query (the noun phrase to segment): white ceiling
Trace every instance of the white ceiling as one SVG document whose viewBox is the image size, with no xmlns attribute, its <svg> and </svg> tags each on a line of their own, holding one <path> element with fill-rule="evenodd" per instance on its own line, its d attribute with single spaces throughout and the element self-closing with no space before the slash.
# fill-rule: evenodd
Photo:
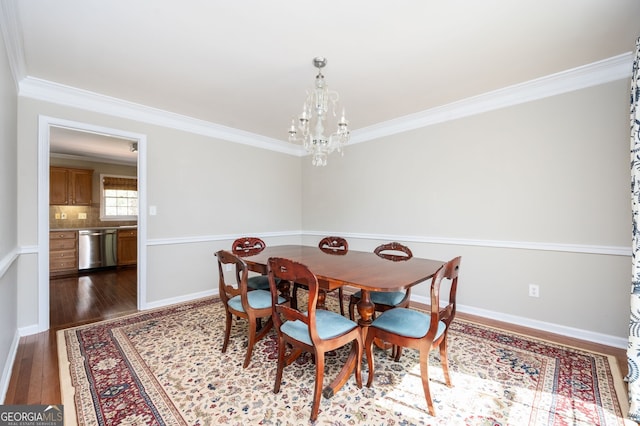
<svg viewBox="0 0 640 426">
<path fill-rule="evenodd" d="M 21 0 L 15 3 L 25 75 L 168 111 L 274 139 L 285 141 L 291 118 L 300 112 L 306 90 L 312 86 L 316 71 L 311 62 L 315 55 L 329 58 L 324 73 L 329 87 L 339 92 L 353 131 L 425 110 L 633 51 L 640 32 L 640 2 L 636 0 L 421 0 L 328 0 L 312 2 L 304 0 L 54 0 Z"/>
<path fill-rule="evenodd" d="M 137 143 L 133 151 L 135 141 L 110 136 L 98 133 L 77 130 L 63 127 L 51 126 L 49 138 L 50 146 L 50 151 L 53 156 L 65 158 L 74 158 L 81 157 L 86 160 L 107 162 L 119 164 L 134 165 L 137 163 Z"/>
</svg>

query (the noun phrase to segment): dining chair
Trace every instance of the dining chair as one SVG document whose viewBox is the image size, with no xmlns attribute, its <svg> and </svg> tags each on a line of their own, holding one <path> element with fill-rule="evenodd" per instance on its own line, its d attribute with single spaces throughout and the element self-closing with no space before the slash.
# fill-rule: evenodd
<svg viewBox="0 0 640 426">
<path fill-rule="evenodd" d="M 278 361 L 274 389 L 274 393 L 279 393 L 284 366 L 288 365 L 304 352 L 311 353 L 315 361 L 315 383 L 312 407 L 310 418 L 314 422 L 318 415 L 325 368 L 325 353 L 339 348 L 351 342 L 355 347 L 357 354 L 357 359 L 355 371 L 357 386 L 362 388 L 361 371 L 361 363 L 363 348 L 360 329 L 356 323 L 337 313 L 327 310 L 317 309 L 317 301 L 320 290 L 318 284 L 317 277 L 310 271 L 306 265 L 284 258 L 269 258 L 268 263 L 268 271 L 272 300 L 273 312 L 272 316 L 278 338 Z M 308 299 L 305 311 L 278 302 L 277 278 L 305 284 L 308 289 Z M 286 346 L 291 346 L 290 354 L 285 358 Z"/>
<path fill-rule="evenodd" d="M 395 307 L 408 307 L 410 302 L 410 288 L 404 291 L 388 292 L 370 292 L 370 298 L 375 307 L 373 312 L 382 312 Z M 413 256 L 411 250 L 406 246 L 397 242 L 391 242 L 379 246 L 374 249 L 375 254 L 384 259 L 396 262 L 410 260 Z M 361 291 L 357 291 L 350 296 L 349 307 L 349 316 L 353 321 L 355 317 L 355 307 L 361 299 Z"/>
<path fill-rule="evenodd" d="M 341 237 L 329 236 L 321 239 L 318 244 L 319 249 L 325 253 L 333 255 L 346 255 L 348 252 L 348 244 L 347 240 Z M 294 283 L 292 294 L 292 306 L 295 307 L 297 302 L 297 292 L 298 288 L 302 288 L 306 289 L 305 285 L 301 283 Z M 339 286 L 338 293 L 340 313 L 344 316 L 343 288 Z M 321 293 L 319 297 L 325 297 L 327 293 L 320 289 Z"/>
<path fill-rule="evenodd" d="M 235 240 L 232 245 L 232 253 L 240 257 L 251 256 L 262 252 L 266 246 L 265 242 L 261 239 L 256 237 L 243 237 Z M 253 275 L 248 278 L 248 285 L 249 289 L 254 289 L 269 290 L 269 285 L 267 275 Z"/>
<path fill-rule="evenodd" d="M 398 346 L 418 349 L 419 353 L 421 378 L 426 401 L 430 415 L 435 416 L 435 412 L 429 387 L 429 377 L 428 370 L 429 352 L 434 349 L 439 348 L 442 368 L 447 386 L 452 387 L 449 371 L 447 349 L 448 332 L 456 312 L 456 295 L 461 257 L 456 257 L 441 267 L 436 273 L 432 279 L 430 290 L 431 305 L 428 313 L 406 308 L 395 308 L 385 311 L 376 318 L 368 328 L 365 344 L 366 355 L 369 371 L 367 386 L 371 387 L 374 376 L 374 366 L 373 345 L 374 339 L 380 339 Z M 448 304 L 444 307 L 440 308 L 440 290 L 441 284 L 444 279 L 450 281 Z"/>
<path fill-rule="evenodd" d="M 248 323 L 248 347 L 243 366 L 244 369 L 249 366 L 254 345 L 268 333 L 273 326 L 272 316 L 272 299 L 270 291 L 264 290 L 248 290 L 248 268 L 244 260 L 234 254 L 220 249 L 216 254 L 218 262 L 219 278 L 219 296 L 224 306 L 226 315 L 225 334 L 222 350 L 225 354 L 229 341 L 233 317 L 246 319 Z M 229 283 L 224 273 L 227 264 L 235 266 L 235 274 L 230 274 L 236 282 Z M 286 299 L 280 296 L 276 299 L 278 303 L 285 303 Z M 260 323 L 263 318 L 270 318 L 265 324 Z"/>
</svg>

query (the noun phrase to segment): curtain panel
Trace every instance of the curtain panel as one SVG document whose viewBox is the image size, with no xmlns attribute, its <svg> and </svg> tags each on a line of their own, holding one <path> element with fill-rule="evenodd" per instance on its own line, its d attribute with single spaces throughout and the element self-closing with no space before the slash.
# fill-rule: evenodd
<svg viewBox="0 0 640 426">
<path fill-rule="evenodd" d="M 631 196 L 632 222 L 632 267 L 630 313 L 629 334 L 629 341 L 627 350 L 628 366 L 628 373 L 627 378 L 628 383 L 630 408 L 629 417 L 636 422 L 640 421 L 640 232 L 639 228 L 640 218 L 640 91 L 640 37 L 636 41 L 636 48 L 633 66 L 630 96 L 630 124 Z"/>
</svg>

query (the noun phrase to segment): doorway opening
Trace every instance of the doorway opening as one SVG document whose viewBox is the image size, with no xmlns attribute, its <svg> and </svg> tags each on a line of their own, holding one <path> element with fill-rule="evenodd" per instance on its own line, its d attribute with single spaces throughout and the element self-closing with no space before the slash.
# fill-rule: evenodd
<svg viewBox="0 0 640 426">
<path fill-rule="evenodd" d="M 73 277 L 81 299 L 81 286 L 94 286 L 98 283 L 118 282 L 117 275 L 128 276 L 129 296 L 135 299 L 135 307 L 142 311 L 146 297 L 146 179 L 146 135 L 51 117 L 39 116 L 39 183 L 38 198 L 39 280 L 38 325 L 39 331 L 48 331 L 56 301 L 50 297 L 50 276 L 54 277 L 57 271 L 51 269 L 49 260 L 50 244 L 50 231 L 67 230 L 121 228 L 131 231 L 135 226 L 136 234 L 131 242 L 137 249 L 136 266 L 127 265 L 122 268 L 80 270 Z M 102 195 L 101 175 L 134 175 L 137 180 L 138 210 L 137 219 L 129 217 L 120 221 L 100 216 Z M 50 166 L 78 170 L 92 170 L 96 172 L 95 183 L 91 188 L 91 203 L 85 200 L 78 205 L 60 206 L 50 205 Z M 106 315 L 114 315 L 113 310 L 132 309 L 123 306 L 111 308 L 103 306 Z M 88 301 L 76 303 L 79 310 L 87 306 Z M 96 315 L 93 311 L 92 316 L 101 319 L 102 315 Z"/>
</svg>

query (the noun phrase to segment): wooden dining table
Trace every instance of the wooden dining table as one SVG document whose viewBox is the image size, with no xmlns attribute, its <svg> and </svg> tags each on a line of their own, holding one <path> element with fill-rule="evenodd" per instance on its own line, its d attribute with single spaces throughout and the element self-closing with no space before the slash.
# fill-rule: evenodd
<svg viewBox="0 0 640 426">
<path fill-rule="evenodd" d="M 414 257 L 406 260 L 396 262 L 381 258 L 372 252 L 349 250 L 344 254 L 339 255 L 326 253 L 317 247 L 300 245 L 283 245 L 279 246 L 268 246 L 258 254 L 243 257 L 249 269 L 262 274 L 267 274 L 268 259 L 272 257 L 286 258 L 306 265 L 317 277 L 320 288 L 329 291 L 345 286 L 353 287 L 361 290 L 361 297 L 357 307 L 360 317 L 358 321 L 364 340 L 374 315 L 374 306 L 370 298 L 370 291 L 389 292 L 404 290 L 430 279 L 445 262 L 441 261 Z M 345 364 L 336 378 L 322 391 L 326 399 L 332 397 L 347 381 L 354 369 L 357 356 L 354 345 Z"/>
</svg>

